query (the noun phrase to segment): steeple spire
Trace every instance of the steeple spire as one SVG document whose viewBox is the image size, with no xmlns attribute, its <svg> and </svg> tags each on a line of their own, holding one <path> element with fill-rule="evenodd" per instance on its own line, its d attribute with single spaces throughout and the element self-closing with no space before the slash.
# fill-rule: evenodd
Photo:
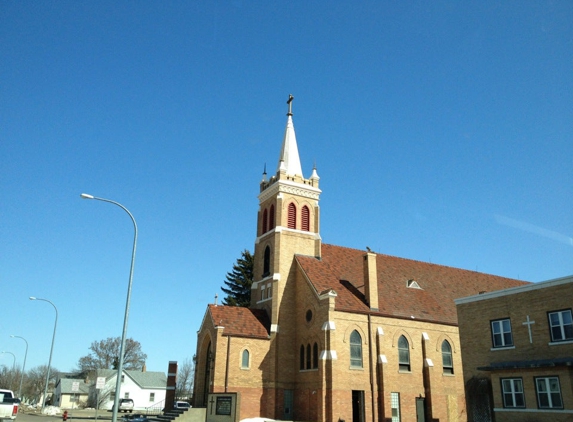
<svg viewBox="0 0 573 422">
<path fill-rule="evenodd" d="M 292 102 L 294 98 L 293 95 L 289 95 L 288 103 L 287 122 L 281 152 L 278 164 L 277 172 L 284 172 L 288 175 L 298 175 L 302 177 L 302 172 L 296 139 L 292 117 L 293 116 L 292 109 Z"/>
</svg>

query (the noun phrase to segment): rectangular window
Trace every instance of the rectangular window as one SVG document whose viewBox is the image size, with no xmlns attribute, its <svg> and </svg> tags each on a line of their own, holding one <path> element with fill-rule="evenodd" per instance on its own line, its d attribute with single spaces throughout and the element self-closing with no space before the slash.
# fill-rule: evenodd
<svg viewBox="0 0 573 422">
<path fill-rule="evenodd" d="M 525 403 L 522 380 L 521 378 L 515 378 L 513 379 L 501 379 L 502 387 L 503 402 L 505 408 L 525 408 Z"/>
<path fill-rule="evenodd" d="M 551 335 L 552 342 L 567 341 L 573 340 L 573 323 L 572 314 L 571 310 L 564 310 L 562 311 L 552 312 L 548 313 L 549 322 Z"/>
<path fill-rule="evenodd" d="M 266 291 L 264 286 L 261 286 L 261 300 L 263 300 L 267 297 L 265 297 L 265 293 Z"/>
<path fill-rule="evenodd" d="M 547 377 L 543 378 L 535 378 L 538 403 L 538 407 L 541 409 L 563 409 L 563 404 L 561 396 L 559 381 L 558 377 Z"/>
<path fill-rule="evenodd" d="M 400 400 L 399 393 L 395 392 L 391 392 L 391 410 L 392 416 L 391 421 L 394 422 L 400 422 Z"/>
<path fill-rule="evenodd" d="M 270 283 L 267 287 L 267 298 L 271 298 L 272 297 L 272 293 L 271 286 Z"/>
<path fill-rule="evenodd" d="M 124 393 L 124 397 L 125 399 L 129 399 L 129 392 L 125 392 L 127 393 Z"/>
<path fill-rule="evenodd" d="M 152 402 L 156 401 L 155 400 L 155 393 L 153 392 L 151 392 L 149 397 L 149 401 Z"/>
<path fill-rule="evenodd" d="M 513 346 L 513 341 L 511 327 L 510 319 L 502 319 L 502 320 L 491 321 L 492 336 L 493 344 L 493 348 L 508 347 Z"/>
</svg>

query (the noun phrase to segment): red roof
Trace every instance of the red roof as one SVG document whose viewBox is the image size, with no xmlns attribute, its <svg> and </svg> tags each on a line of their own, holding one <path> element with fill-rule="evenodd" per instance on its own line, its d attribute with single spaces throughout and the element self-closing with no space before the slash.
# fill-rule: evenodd
<svg viewBox="0 0 573 422">
<path fill-rule="evenodd" d="M 224 327 L 223 335 L 229 336 L 242 337 L 261 338 L 268 339 L 270 330 L 270 321 L 265 311 L 260 309 L 252 309 L 243 307 L 229 306 L 220 306 L 211 304 L 208 308 L 209 313 L 215 326 L 219 326 Z"/>
<path fill-rule="evenodd" d="M 316 290 L 320 294 L 332 289 L 337 293 L 336 304 L 336 311 L 368 313 L 372 312 L 394 317 L 411 318 L 449 324 L 457 324 L 457 313 L 454 299 L 474 295 L 484 291 L 492 291 L 529 284 L 522 281 L 450 267 L 379 254 L 376 259 L 378 283 L 379 312 L 371 311 L 365 300 L 364 291 L 363 257 L 367 252 L 338 246 L 322 244 L 322 259 L 299 255 L 295 256 L 300 266 Z M 408 280 L 415 280 L 422 289 L 408 287 Z"/>
</svg>

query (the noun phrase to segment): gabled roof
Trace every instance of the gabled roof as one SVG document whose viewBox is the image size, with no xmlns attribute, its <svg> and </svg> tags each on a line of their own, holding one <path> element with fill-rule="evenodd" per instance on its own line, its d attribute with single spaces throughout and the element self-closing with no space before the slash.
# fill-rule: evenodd
<svg viewBox="0 0 573 422">
<path fill-rule="evenodd" d="M 148 371 L 144 372 L 136 370 L 123 370 L 124 375 L 128 376 L 141 388 L 165 389 L 167 385 L 167 376 L 162 372 Z M 97 376 L 105 377 L 107 381 L 117 375 L 117 370 L 105 369 L 101 369 L 97 371 Z"/>
<path fill-rule="evenodd" d="M 333 245 L 322 244 L 322 259 L 297 254 L 296 259 L 300 267 L 318 294 L 333 290 L 338 294 L 334 305 L 337 311 L 381 314 L 388 316 L 429 321 L 448 324 L 457 324 L 457 313 L 454 299 L 474 295 L 484 291 L 492 291 L 529 284 L 522 281 L 466 270 L 380 254 L 376 256 L 378 284 L 379 308 L 378 312 L 369 310 L 364 294 L 364 277 L 363 262 L 366 251 L 357 250 Z M 409 280 L 415 280 L 421 289 L 408 287 Z"/>
<path fill-rule="evenodd" d="M 60 390 L 62 394 L 89 394 L 89 387 L 83 379 L 79 379 L 61 378 L 59 381 L 61 385 Z M 74 381 L 79 383 L 79 391 L 72 391 Z"/>
<path fill-rule="evenodd" d="M 210 315 L 214 326 L 223 327 L 223 335 L 230 336 L 268 339 L 270 330 L 270 321 L 265 311 L 260 309 L 252 309 L 243 307 L 229 306 L 221 306 L 210 304 L 207 311 Z"/>
</svg>

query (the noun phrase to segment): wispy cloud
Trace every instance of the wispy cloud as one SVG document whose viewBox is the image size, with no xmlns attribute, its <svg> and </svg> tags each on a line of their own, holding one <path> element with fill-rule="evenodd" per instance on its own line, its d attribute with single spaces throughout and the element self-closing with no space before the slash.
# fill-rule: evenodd
<svg viewBox="0 0 573 422">
<path fill-rule="evenodd" d="M 573 247 L 573 238 L 560 233 L 536 226 L 532 224 L 496 214 L 494 217 L 497 223 L 535 234 L 544 237 L 566 244 Z"/>
</svg>

